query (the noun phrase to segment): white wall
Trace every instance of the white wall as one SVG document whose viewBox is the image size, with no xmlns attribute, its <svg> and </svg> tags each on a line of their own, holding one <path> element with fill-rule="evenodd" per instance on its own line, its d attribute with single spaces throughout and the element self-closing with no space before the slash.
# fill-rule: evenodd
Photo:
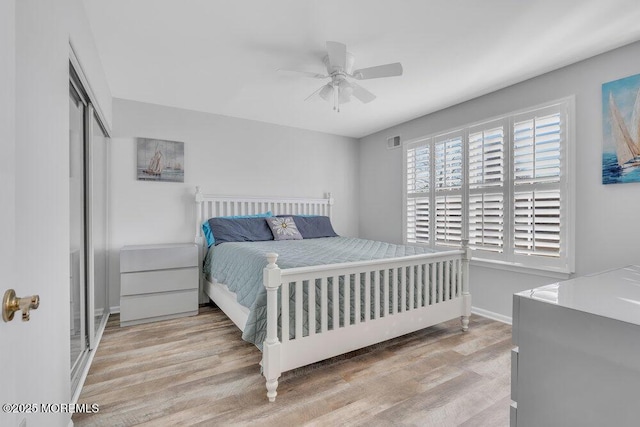
<svg viewBox="0 0 640 427">
<path fill-rule="evenodd" d="M 189 242 L 194 240 L 195 203 L 193 197 L 196 185 L 200 185 L 204 193 L 227 195 L 249 195 L 307 197 L 322 197 L 330 191 L 335 199 L 333 224 L 338 234 L 355 236 L 358 232 L 358 208 L 357 192 L 358 170 L 358 143 L 355 139 L 248 120 L 155 105 L 119 99 L 114 99 L 114 138 L 111 144 L 111 221 L 112 234 L 110 302 L 111 307 L 119 306 L 119 250 L 123 245 L 180 242 Z M 136 181 L 136 147 L 132 137 L 148 137 L 185 142 L 185 182 L 180 184 Z"/>
<path fill-rule="evenodd" d="M 14 285 L 19 296 L 40 294 L 40 308 L 32 313 L 30 322 L 13 321 L 13 327 L 19 329 L 27 344 L 16 347 L 3 345 L 3 350 L 16 352 L 19 364 L 4 368 L 16 371 L 17 382 L 2 385 L 16 388 L 16 402 L 64 403 L 70 401 L 69 240 L 69 40 L 74 41 L 91 83 L 100 89 L 103 111 L 110 111 L 110 96 L 93 43 L 81 0 L 20 0 L 15 2 L 15 156 L 10 159 L 3 157 L 4 163 L 15 162 L 15 214 L 16 233 L 15 256 L 18 279 Z M 28 425 L 67 426 L 71 414 L 38 414 L 26 415 Z"/>
<path fill-rule="evenodd" d="M 601 84 L 640 72 L 640 43 L 635 43 L 452 107 L 411 121 L 366 137 L 360 140 L 360 237 L 402 242 L 402 150 L 386 150 L 386 137 L 401 134 L 404 141 L 575 94 L 576 104 L 576 274 L 581 275 L 640 262 L 638 239 L 640 235 L 640 223 L 637 219 L 640 211 L 640 183 L 609 185 L 601 185 L 602 125 Z M 511 293 L 558 280 L 553 278 L 505 271 L 475 266 L 471 270 L 471 289 L 474 307 L 511 317 Z"/>
<path fill-rule="evenodd" d="M 83 72 L 88 79 L 88 83 L 89 87 L 84 87 L 89 93 L 93 100 L 94 108 L 102 115 L 101 117 L 105 122 L 104 124 L 109 130 L 112 125 L 112 96 L 106 78 L 84 7 L 83 0 L 63 0 L 69 4 L 65 12 L 66 22 L 68 26 L 69 40 L 78 59 Z"/>
<path fill-rule="evenodd" d="M 9 159 L 0 170 L 0 200 L 3 205 L 0 211 L 0 276 L 0 294 L 2 296 L 8 287 L 13 287 L 16 282 L 15 269 L 15 220 L 16 216 L 15 207 L 15 157 L 15 71 L 15 0 L 0 1 L 0 61 L 0 151 L 5 159 Z M 10 387 L 0 387 L 0 402 L 16 402 L 16 391 L 14 387 L 18 377 L 15 369 L 9 368 L 4 371 L 2 382 Z M 22 336 L 19 330 L 10 324 L 0 322 L 0 336 L 4 343 L 10 343 L 21 347 L 26 344 L 27 338 Z M 0 354 L 0 366 L 14 366 L 18 357 L 14 352 L 3 350 Z M 15 425 L 19 423 L 18 414 L 0 412 L 0 425 Z"/>
</svg>

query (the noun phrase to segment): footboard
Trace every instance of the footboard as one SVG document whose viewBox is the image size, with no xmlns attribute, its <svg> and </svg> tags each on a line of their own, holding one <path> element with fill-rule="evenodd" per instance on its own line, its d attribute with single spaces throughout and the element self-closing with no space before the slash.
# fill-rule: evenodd
<svg viewBox="0 0 640 427">
<path fill-rule="evenodd" d="M 279 375 L 283 372 L 406 334 L 460 316 L 463 330 L 467 331 L 471 305 L 468 282 L 469 251 L 465 241 L 464 249 L 389 259 L 287 269 L 281 270 L 276 263 L 278 254 L 267 254 L 268 264 L 264 271 L 264 285 L 267 290 L 267 336 L 263 348 L 263 371 L 266 381 L 269 401 L 275 401 Z"/>
</svg>

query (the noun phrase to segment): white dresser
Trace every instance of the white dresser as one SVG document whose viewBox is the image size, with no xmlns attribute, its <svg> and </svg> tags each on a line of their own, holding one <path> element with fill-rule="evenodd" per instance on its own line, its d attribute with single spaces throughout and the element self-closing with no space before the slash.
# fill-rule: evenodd
<svg viewBox="0 0 640 427">
<path fill-rule="evenodd" d="M 198 249 L 196 244 L 166 244 L 164 245 L 144 245 L 123 247 L 120 252 L 121 291 L 120 304 L 120 325 L 125 326 L 198 314 Z"/>
<path fill-rule="evenodd" d="M 611 426 L 640 426 L 640 265 L 625 268 L 574 279 L 514 294 L 513 303 L 513 341 L 516 346 L 512 353 L 512 385 L 511 427 L 560 426 L 564 427 Z"/>
</svg>

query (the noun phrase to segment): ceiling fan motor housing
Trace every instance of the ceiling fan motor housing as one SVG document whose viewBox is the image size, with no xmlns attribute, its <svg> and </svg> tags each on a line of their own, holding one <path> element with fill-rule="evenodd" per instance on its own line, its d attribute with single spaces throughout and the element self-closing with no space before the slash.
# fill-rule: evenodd
<svg viewBox="0 0 640 427">
<path fill-rule="evenodd" d="M 355 60 L 354 55 L 349 52 L 346 53 L 345 68 L 341 70 L 341 67 L 337 67 L 331 66 L 329 60 L 329 56 L 327 55 L 322 59 L 329 75 L 333 75 L 335 73 L 352 74 Z"/>
</svg>

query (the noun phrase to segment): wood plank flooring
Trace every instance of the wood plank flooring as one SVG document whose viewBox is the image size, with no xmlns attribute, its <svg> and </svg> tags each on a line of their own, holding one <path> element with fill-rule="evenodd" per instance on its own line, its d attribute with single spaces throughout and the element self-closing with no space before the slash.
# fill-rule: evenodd
<svg viewBox="0 0 640 427">
<path fill-rule="evenodd" d="M 267 402 L 264 380 L 259 371 L 260 352 L 252 345 L 242 340 L 240 330 L 216 307 L 201 307 L 199 316 L 120 328 L 118 315 L 111 316 L 84 386 L 78 403 L 99 404 L 99 412 L 92 414 L 74 414 L 73 421 L 76 426 L 175 426 L 179 425 L 216 426 L 238 425 L 289 426 L 305 425 L 318 426 L 354 425 L 380 426 L 397 425 L 433 426 L 509 426 L 511 326 L 473 315 L 468 333 L 461 332 L 459 321 L 455 320 L 316 364 L 285 373 L 281 376 L 276 403 Z"/>
</svg>

